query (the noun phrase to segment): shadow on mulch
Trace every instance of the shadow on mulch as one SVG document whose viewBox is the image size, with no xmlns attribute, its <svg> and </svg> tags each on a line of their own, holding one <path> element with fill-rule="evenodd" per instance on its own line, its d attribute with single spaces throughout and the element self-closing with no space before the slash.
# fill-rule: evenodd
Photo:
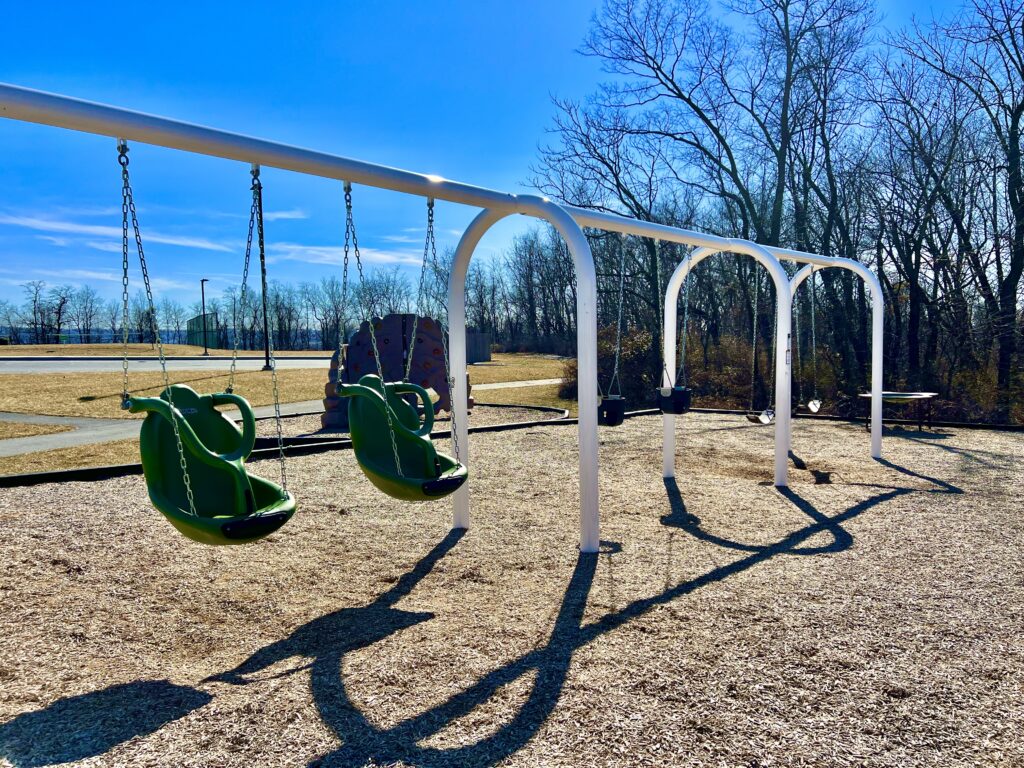
<svg viewBox="0 0 1024 768">
<path fill-rule="evenodd" d="M 397 632 L 433 618 L 433 613 L 395 609 L 458 543 L 465 531 L 452 531 L 393 586 L 368 605 L 334 611 L 297 628 L 290 636 L 261 648 L 233 669 L 208 678 L 202 682 L 245 685 L 310 670 L 312 695 L 319 714 L 343 746 L 313 761 L 310 768 L 403 762 L 416 766 L 491 765 L 513 755 L 536 735 L 556 707 L 566 683 L 574 651 L 656 608 L 747 570 L 778 555 L 811 555 L 840 552 L 853 546 L 853 537 L 841 525 L 884 502 L 909 493 L 960 493 L 957 487 L 883 460 L 890 469 L 936 484 L 933 490 L 893 486 L 833 516 L 826 515 L 792 489 L 784 488 L 778 491 L 812 521 L 771 545 L 755 546 L 718 537 L 701 529 L 701 520 L 689 513 L 674 478 L 665 480 L 670 513 L 661 519 L 665 525 L 675 526 L 700 539 L 747 555 L 646 598 L 639 599 L 584 626 L 583 617 L 600 555 L 612 558 L 621 548 L 616 542 L 603 542 L 601 554 L 581 554 L 572 573 L 547 642 L 481 677 L 472 685 L 434 707 L 387 728 L 375 725 L 349 695 L 341 670 L 347 653 L 372 645 Z M 39 766 L 97 755 L 130 738 L 151 732 L 212 700 L 211 694 L 167 683 L 142 681 L 56 702 L 45 710 L 22 715 L 0 727 L 0 752 L 20 766 Z M 512 718 L 490 735 L 475 742 L 448 748 L 423 747 L 423 742 L 479 707 L 510 683 L 537 672 L 527 699 Z M 287 659 L 313 659 L 307 663 L 266 677 L 260 673 Z M 830 534 L 833 542 L 819 548 L 801 545 L 822 533 Z"/>
<path fill-rule="evenodd" d="M 130 739 L 151 733 L 212 701 L 212 695 L 192 688 L 173 684 L 166 680 L 153 681 L 137 681 L 59 700 L 44 709 L 20 715 L 0 726 L 0 754 L 19 768 L 32 768 L 79 760 L 100 755 Z"/>
</svg>

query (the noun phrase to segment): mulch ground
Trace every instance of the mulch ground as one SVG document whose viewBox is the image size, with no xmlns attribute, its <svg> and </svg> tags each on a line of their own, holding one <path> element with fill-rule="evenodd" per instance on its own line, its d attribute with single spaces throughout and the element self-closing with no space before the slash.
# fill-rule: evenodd
<svg viewBox="0 0 1024 768">
<path fill-rule="evenodd" d="M 680 417 L 679 479 L 666 485 L 660 475 L 660 419 L 641 417 L 601 432 L 602 554 L 577 555 L 576 427 L 554 426 L 472 436 L 472 530 L 453 535 L 448 501 L 407 506 L 384 497 L 363 479 L 349 451 L 290 460 L 289 477 L 301 509 L 286 527 L 258 545 L 215 549 L 187 542 L 150 508 L 140 478 L 5 490 L 0 495 L 0 755 L 14 765 L 249 766 L 419 765 L 424 766 L 1024 766 L 1024 523 L 1021 516 L 1023 435 L 975 431 L 887 434 L 885 463 L 871 461 L 863 428 L 797 421 L 790 490 L 771 487 L 771 432 L 725 415 Z M 273 477 L 274 464 L 254 466 Z"/>
</svg>

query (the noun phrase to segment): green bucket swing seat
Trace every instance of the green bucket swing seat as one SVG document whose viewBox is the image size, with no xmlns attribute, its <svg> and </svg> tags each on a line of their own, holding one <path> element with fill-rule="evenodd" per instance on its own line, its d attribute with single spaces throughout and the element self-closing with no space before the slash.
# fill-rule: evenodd
<svg viewBox="0 0 1024 768">
<path fill-rule="evenodd" d="M 214 545 L 242 544 L 254 541 L 276 531 L 290 519 L 295 510 L 294 497 L 273 482 L 247 474 L 243 464 L 254 446 L 256 434 L 255 416 L 247 400 L 231 393 L 200 395 L 186 385 L 172 385 L 169 389 L 173 407 L 168 400 L 168 389 L 159 397 L 131 398 L 127 405 L 131 413 L 147 412 L 140 434 L 141 459 L 150 498 L 155 507 L 185 536 L 197 542 Z M 172 420 L 176 417 L 194 498 L 195 514 L 191 513 L 183 472 L 180 463 Z M 217 405 L 232 405 L 240 409 L 243 430 L 216 409 Z"/>
<path fill-rule="evenodd" d="M 338 396 L 349 398 L 349 417 L 350 433 L 356 458 L 363 472 L 374 485 L 389 496 L 406 501 L 420 501 L 440 498 L 457 490 L 468 479 L 468 469 L 455 459 L 437 451 L 430 439 L 434 418 L 433 408 L 427 390 L 417 385 L 406 382 L 383 383 L 380 377 L 374 374 L 366 374 L 355 384 L 338 383 Z M 417 396 L 424 407 L 422 424 L 418 411 L 403 397 L 411 394 Z M 395 443 L 393 447 L 389 433 L 388 414 L 389 407 Z M 395 448 L 399 457 L 402 472 L 395 471 Z"/>
</svg>

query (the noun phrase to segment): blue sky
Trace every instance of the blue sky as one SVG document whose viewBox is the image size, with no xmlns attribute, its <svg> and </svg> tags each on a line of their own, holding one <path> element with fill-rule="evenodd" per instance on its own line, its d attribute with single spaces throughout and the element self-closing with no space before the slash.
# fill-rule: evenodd
<svg viewBox="0 0 1024 768">
<path fill-rule="evenodd" d="M 584 97 L 601 77 L 596 62 L 574 53 L 600 0 L 383 2 L 55 3 L 10 3 L 4 8 L 4 44 L 0 51 L 0 81 L 122 106 L 499 189 L 522 192 L 553 113 L 550 96 Z M 92 284 L 108 299 L 120 290 L 119 177 L 113 140 L 0 119 L 0 299 L 20 300 L 24 280 Z M 155 287 L 186 304 L 197 299 L 199 278 L 209 276 L 213 293 L 240 281 L 249 192 L 247 165 L 139 145 L 131 151 L 133 179 Z M 267 169 L 263 170 L 271 278 L 295 283 L 341 272 L 337 262 L 343 231 L 341 184 Z M 413 275 L 423 247 L 424 201 L 395 193 L 356 188 L 356 213 L 361 242 L 371 264 L 401 264 Z M 437 214 L 439 245 L 453 244 L 476 210 L 439 203 Z M 881 7 L 889 26 L 954 4 L 884 1 Z M 478 254 L 484 258 L 498 252 L 530 222 L 515 219 L 489 233 Z"/>
</svg>

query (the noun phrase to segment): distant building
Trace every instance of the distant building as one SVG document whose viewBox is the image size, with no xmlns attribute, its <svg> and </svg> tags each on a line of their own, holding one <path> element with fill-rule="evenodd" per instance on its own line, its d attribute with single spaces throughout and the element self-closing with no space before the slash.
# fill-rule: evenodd
<svg viewBox="0 0 1024 768">
<path fill-rule="evenodd" d="M 204 316 L 201 314 L 187 320 L 186 327 L 186 344 L 194 346 L 213 348 L 219 348 L 218 319 L 216 313 L 207 313 L 205 317 L 206 321 L 206 343 L 204 344 L 203 336 L 204 326 Z"/>
</svg>

